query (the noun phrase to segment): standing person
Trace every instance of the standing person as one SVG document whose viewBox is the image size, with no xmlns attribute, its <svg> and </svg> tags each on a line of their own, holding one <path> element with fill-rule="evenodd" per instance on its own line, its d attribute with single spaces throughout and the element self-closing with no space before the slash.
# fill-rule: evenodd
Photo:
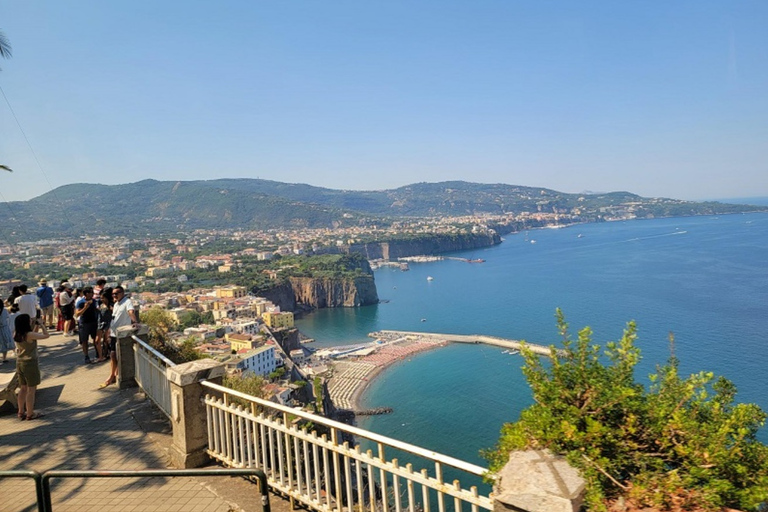
<svg viewBox="0 0 768 512">
<path fill-rule="evenodd" d="M 98 305 L 100 304 L 101 298 L 101 294 L 105 287 L 107 281 L 103 278 L 99 278 L 96 282 L 96 286 L 94 288 L 94 299 Z"/>
<path fill-rule="evenodd" d="M 103 361 L 108 359 L 110 351 L 110 339 L 109 330 L 112 317 L 112 310 L 114 303 L 112 287 L 106 287 L 101 293 L 99 304 L 99 319 L 97 335 L 97 343 L 102 346 L 102 355 L 99 361 Z"/>
<path fill-rule="evenodd" d="M 14 349 L 14 343 L 12 335 L 11 319 L 8 311 L 5 307 L 4 302 L 0 300 L 0 353 L 2 356 L 2 364 L 6 364 L 8 362 L 7 357 L 7 352 Z"/>
<path fill-rule="evenodd" d="M 112 311 L 112 320 L 109 328 L 110 332 L 110 351 L 111 369 L 110 376 L 100 387 L 100 389 L 115 383 L 117 378 L 118 366 L 116 345 L 117 339 L 117 329 L 124 326 L 134 325 L 138 324 L 133 303 L 130 298 L 126 297 L 122 286 L 116 286 L 113 291 L 113 295 L 115 302 Z"/>
<path fill-rule="evenodd" d="M 20 388 L 18 396 L 18 415 L 20 419 L 32 420 L 42 417 L 42 414 L 34 412 L 34 408 L 36 389 L 41 380 L 38 358 L 37 341 L 49 338 L 48 332 L 44 323 L 36 319 L 35 331 L 32 330 L 30 317 L 26 314 L 18 314 L 15 319 L 15 330 L 14 339 L 16 347 L 17 363 L 16 372 L 18 376 Z M 38 327 L 42 327 L 42 332 L 36 332 Z"/>
<path fill-rule="evenodd" d="M 64 319 L 63 329 L 66 336 L 73 336 L 74 304 L 74 298 L 72 292 L 72 287 L 67 283 L 62 283 L 62 290 L 59 295 L 59 301 L 62 318 Z"/>
<path fill-rule="evenodd" d="M 48 286 L 46 280 L 42 279 L 39 283 L 39 287 L 36 291 L 36 295 L 37 295 L 41 312 L 41 317 L 49 329 L 53 329 L 54 325 L 53 321 L 54 315 L 54 293 L 52 288 Z"/>
<path fill-rule="evenodd" d="M 20 296 L 15 299 L 15 304 L 18 305 L 20 314 L 27 314 L 33 323 L 29 325 L 31 328 L 37 317 L 37 303 L 35 295 L 28 293 L 28 288 L 26 284 L 19 285 Z"/>
<path fill-rule="evenodd" d="M 75 307 L 75 316 L 78 320 L 79 328 L 79 341 L 83 351 L 86 365 L 92 362 L 89 356 L 89 336 L 93 341 L 95 350 L 99 360 L 103 359 L 100 345 L 96 342 L 98 327 L 98 306 L 93 298 L 94 292 L 92 287 L 86 287 L 82 290 L 83 296 L 77 300 Z"/>
<path fill-rule="evenodd" d="M 16 299 L 20 296 L 21 296 L 20 287 L 18 286 L 14 286 L 10 295 L 7 300 L 7 303 L 9 307 L 15 303 Z"/>
</svg>

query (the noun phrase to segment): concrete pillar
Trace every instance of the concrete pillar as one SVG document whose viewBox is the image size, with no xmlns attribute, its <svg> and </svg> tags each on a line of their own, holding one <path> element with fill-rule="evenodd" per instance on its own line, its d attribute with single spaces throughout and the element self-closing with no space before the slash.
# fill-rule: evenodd
<svg viewBox="0 0 768 512">
<path fill-rule="evenodd" d="M 138 386 L 135 377 L 136 373 L 135 362 L 135 358 L 133 349 L 134 341 L 132 337 L 134 334 L 143 341 L 148 342 L 149 331 L 149 327 L 142 324 L 135 328 L 131 326 L 124 326 L 117 329 L 117 343 L 118 369 L 118 388 L 123 389 Z"/>
<path fill-rule="evenodd" d="M 206 389 L 201 385 L 201 381 L 206 380 L 213 383 L 221 384 L 225 369 L 225 365 L 212 359 L 202 359 L 167 368 L 166 374 L 170 383 L 171 393 L 171 422 L 173 430 L 173 443 L 170 450 L 171 462 L 174 467 L 186 469 L 203 466 L 209 458 L 205 452 L 208 443 L 207 418 L 204 401 Z"/>
<path fill-rule="evenodd" d="M 494 512 L 578 512 L 583 502 L 585 493 L 585 483 L 578 470 L 574 468 L 562 457 L 552 455 L 548 450 L 513 451 L 507 463 L 497 476 L 497 480 L 492 496 L 494 504 Z"/>
</svg>

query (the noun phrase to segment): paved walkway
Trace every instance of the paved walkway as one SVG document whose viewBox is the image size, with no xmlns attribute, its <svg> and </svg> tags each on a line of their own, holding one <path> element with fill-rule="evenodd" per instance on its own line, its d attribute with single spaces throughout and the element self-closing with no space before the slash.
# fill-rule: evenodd
<svg viewBox="0 0 768 512">
<path fill-rule="evenodd" d="M 170 428 L 168 420 L 137 390 L 118 390 L 116 386 L 98 389 L 109 373 L 108 363 L 85 365 L 76 339 L 57 334 L 40 343 L 42 383 L 38 388 L 36 410 L 44 413 L 44 418 L 30 421 L 19 421 L 15 410 L 6 403 L 0 410 L 0 470 L 132 470 L 169 468 L 167 450 L 170 446 Z M 199 478 L 175 477 L 135 479 L 125 478 L 63 479 L 53 482 L 53 508 L 54 512 L 125 511 L 137 512 L 170 511 L 200 512 L 260 511 L 258 487 L 240 478 L 224 477 Z M 29 479 L 0 479 L 0 510 L 9 512 L 36 511 L 33 480 Z M 287 510 L 286 504 L 272 495 L 272 510 Z M 0 367 L 0 373 L 14 372 L 15 360 Z"/>
</svg>

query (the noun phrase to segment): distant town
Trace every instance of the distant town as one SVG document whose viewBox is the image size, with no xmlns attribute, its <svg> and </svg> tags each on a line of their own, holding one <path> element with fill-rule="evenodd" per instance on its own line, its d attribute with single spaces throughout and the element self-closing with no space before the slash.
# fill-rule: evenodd
<svg viewBox="0 0 768 512">
<path fill-rule="evenodd" d="M 325 406 L 315 405 L 315 409 L 334 407 L 332 395 L 337 394 L 345 408 L 354 408 L 354 391 L 344 387 L 344 375 L 368 374 L 381 359 L 390 362 L 408 353 L 436 346 L 421 340 L 385 340 L 383 344 L 350 351 L 335 383 L 326 380 L 333 375 L 335 352 L 326 350 L 316 353 L 307 346 L 308 341 L 294 326 L 294 315 L 319 307 L 366 304 L 378 301 L 371 268 L 396 262 L 403 271 L 410 262 L 446 251 L 483 247 L 501 243 L 500 234 L 537 228 L 569 226 L 583 221 L 577 208 L 567 213 L 526 212 L 500 215 L 485 214 L 459 217 L 396 219 L 382 226 L 368 225 L 327 228 L 278 228 L 262 230 L 222 229 L 200 229 L 167 237 L 149 236 L 145 238 L 85 235 L 75 238 L 49 239 L 0 244 L 0 295 L 7 297 L 14 287 L 24 283 L 33 289 L 42 278 L 55 290 L 65 279 L 76 289 L 92 286 L 102 277 L 109 287 L 120 285 L 129 291 L 142 316 L 158 308 L 172 321 L 163 343 L 192 345 L 199 356 L 215 358 L 225 363 L 230 374 L 262 376 L 267 382 L 263 391 L 276 402 L 295 405 L 320 402 L 319 396 L 332 398 Z M 360 298 L 336 297 L 315 299 L 300 295 L 298 279 L 355 280 Z M 601 208 L 602 220 L 623 220 L 635 218 L 631 203 Z M 368 366 L 349 368 L 349 357 L 370 356 L 378 351 L 382 352 Z M 290 297 L 273 293 L 280 283 L 286 284 Z M 373 290 L 363 291 L 359 282 L 368 280 Z M 314 393 L 300 392 L 314 381 Z"/>
</svg>

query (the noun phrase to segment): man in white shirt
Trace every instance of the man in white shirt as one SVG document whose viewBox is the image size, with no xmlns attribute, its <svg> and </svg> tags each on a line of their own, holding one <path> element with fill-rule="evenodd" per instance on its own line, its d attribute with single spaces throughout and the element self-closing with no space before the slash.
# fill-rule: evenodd
<svg viewBox="0 0 768 512">
<path fill-rule="evenodd" d="M 116 348 L 117 336 L 117 331 L 120 327 L 138 324 L 133 303 L 130 298 L 125 297 L 125 293 L 122 286 L 116 286 L 113 291 L 113 297 L 115 301 L 112 311 L 112 318 L 110 326 L 110 350 L 111 370 L 109 378 L 99 387 L 103 388 L 116 382 L 118 370 L 117 352 Z"/>
<path fill-rule="evenodd" d="M 19 290 L 22 295 L 16 298 L 14 302 L 19 308 L 18 314 L 29 314 L 32 325 L 34 325 L 37 317 L 37 303 L 36 296 L 32 294 L 28 294 L 28 288 L 26 284 L 19 285 Z"/>
</svg>

